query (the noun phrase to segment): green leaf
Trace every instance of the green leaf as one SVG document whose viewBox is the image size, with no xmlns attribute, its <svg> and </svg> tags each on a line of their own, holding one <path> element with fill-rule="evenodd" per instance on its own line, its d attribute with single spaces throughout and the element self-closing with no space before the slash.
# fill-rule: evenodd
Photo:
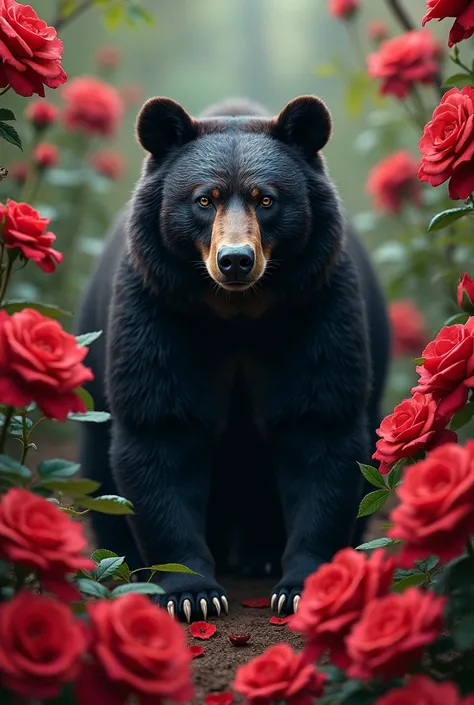
<svg viewBox="0 0 474 705">
<path fill-rule="evenodd" d="M 81 398 L 85 405 L 88 411 L 94 411 L 94 402 L 92 396 L 84 388 L 80 387 L 74 390 L 77 395 Z"/>
<path fill-rule="evenodd" d="M 149 12 L 140 6 L 135 4 L 130 4 L 127 9 L 127 13 L 126 17 L 130 25 L 134 25 L 136 22 L 143 21 L 145 24 L 150 25 L 154 24 L 154 16 Z"/>
<path fill-rule="evenodd" d="M 414 362 L 418 365 L 423 365 L 424 361 L 424 358 L 420 357 L 418 358 L 413 358 L 413 362 Z"/>
<path fill-rule="evenodd" d="M 383 548 L 394 545 L 401 542 L 398 540 L 386 537 L 382 538 L 378 538 L 362 544 L 356 547 L 356 550 L 371 550 L 379 548 Z"/>
<path fill-rule="evenodd" d="M 50 459 L 39 463 L 37 470 L 40 477 L 44 479 L 63 478 L 70 477 L 76 474 L 80 469 L 80 464 L 75 463 L 62 459 Z"/>
<path fill-rule="evenodd" d="M 119 25 L 121 21 L 125 16 L 124 12 L 125 8 L 123 6 L 116 3 L 106 10 L 104 15 L 105 25 L 107 29 L 111 30 L 115 30 Z"/>
<path fill-rule="evenodd" d="M 147 569 L 156 572 L 166 572 L 183 573 L 196 575 L 200 576 L 201 574 L 194 571 L 181 564 L 170 563 L 168 564 L 160 564 L 154 565 Z"/>
<path fill-rule="evenodd" d="M 65 316 L 69 317 L 73 315 L 69 312 L 65 311 L 56 306 L 52 305 L 35 302 L 19 300 L 15 300 L 11 301 L 7 301 L 0 306 L 0 308 L 5 309 L 9 315 L 11 315 L 24 309 L 29 308 L 38 311 L 44 315 L 54 319 L 57 319 Z"/>
<path fill-rule="evenodd" d="M 472 612 L 464 613 L 459 622 L 452 627 L 451 634 L 453 640 L 456 648 L 462 651 L 465 651 L 474 645 L 474 611 Z"/>
<path fill-rule="evenodd" d="M 373 485 L 385 489 L 386 487 L 383 477 L 379 471 L 375 467 L 358 463 L 360 469 L 362 474 L 367 481 Z"/>
<path fill-rule="evenodd" d="M 391 589 L 395 592 L 403 592 L 406 588 L 420 585 L 424 583 L 427 577 L 422 573 L 415 573 L 404 578 L 397 582 Z"/>
<path fill-rule="evenodd" d="M 16 119 L 15 115 L 14 114 L 11 110 L 4 108 L 0 108 L 0 120 L 7 121 L 15 121 Z"/>
<path fill-rule="evenodd" d="M 454 414 L 451 420 L 449 427 L 451 431 L 456 431 L 462 427 L 469 423 L 474 416 L 474 403 L 471 401 L 461 409 Z"/>
<path fill-rule="evenodd" d="M 113 597 L 118 597 L 127 594 L 133 593 L 137 593 L 149 595 L 155 595 L 164 594 L 165 592 L 162 588 L 157 585 L 153 583 L 145 583 L 133 582 L 128 584 L 119 586 L 113 589 L 112 594 Z"/>
<path fill-rule="evenodd" d="M 98 549 L 91 555 L 91 559 L 97 563 L 99 563 L 106 558 L 117 558 L 118 556 L 119 555 L 107 549 Z"/>
<path fill-rule="evenodd" d="M 81 335 L 76 336 L 76 340 L 79 347 L 88 346 L 102 335 L 103 331 L 96 331 Z"/>
<path fill-rule="evenodd" d="M 127 499 L 114 495 L 105 495 L 97 497 L 76 497 L 76 504 L 83 507 L 102 513 L 114 515 L 127 515 L 134 514 L 133 505 Z"/>
<path fill-rule="evenodd" d="M 99 598 L 105 598 L 109 596 L 109 592 L 105 586 L 93 580 L 80 578 L 82 579 L 77 580 L 76 584 L 80 592 L 88 596 Z"/>
<path fill-rule="evenodd" d="M 456 314 L 455 314 L 447 319 L 443 324 L 443 327 L 446 326 L 458 324 L 465 324 L 469 318 L 469 314 L 464 312 Z"/>
<path fill-rule="evenodd" d="M 359 507 L 358 518 L 370 515 L 379 510 L 386 502 L 390 496 L 390 492 L 387 488 L 386 490 L 377 490 L 366 495 L 361 502 Z"/>
<path fill-rule="evenodd" d="M 116 556 L 118 557 L 111 557 L 105 558 L 101 560 L 97 568 L 93 573 L 93 577 L 99 582 L 104 580 L 114 575 L 116 571 L 123 563 L 125 559 L 124 555 L 123 557 Z"/>
<path fill-rule="evenodd" d="M 17 132 L 14 127 L 5 122 L 0 122 L 0 138 L 1 138 L 23 151 L 22 143 L 20 138 Z"/>
<path fill-rule="evenodd" d="M 27 480 L 31 478 L 31 473 L 29 469 L 18 462 L 9 456 L 5 455 L 0 455 L 0 475 L 7 475 Z"/>
<path fill-rule="evenodd" d="M 394 465 L 391 470 L 388 477 L 388 487 L 392 490 L 398 485 L 402 477 L 404 468 L 408 461 L 408 458 L 403 458 L 398 461 Z"/>
<path fill-rule="evenodd" d="M 474 210 L 473 206 L 469 205 L 465 205 L 463 206 L 457 207 L 446 210 L 439 213 L 433 217 L 429 225 L 428 230 L 430 232 L 441 230 L 445 228 L 460 219 L 473 212 Z"/>
<path fill-rule="evenodd" d="M 69 480 L 64 480 L 57 478 L 59 479 L 48 479 L 39 481 L 40 486 L 50 490 L 60 492 L 75 497 L 80 497 L 82 500 L 82 496 L 96 491 L 100 487 L 100 483 L 89 479 Z"/>
<path fill-rule="evenodd" d="M 84 413 L 77 413 L 68 415 L 68 420 L 71 420 L 81 422 L 86 422 L 103 423 L 108 421 L 112 418 L 110 413 L 102 411 L 88 411 Z"/>
<path fill-rule="evenodd" d="M 471 76 L 469 74 L 461 73 L 457 73 L 449 77 L 444 80 L 443 85 L 445 87 L 451 86 L 455 86 L 462 89 L 465 85 L 470 85 L 472 80 Z"/>
</svg>

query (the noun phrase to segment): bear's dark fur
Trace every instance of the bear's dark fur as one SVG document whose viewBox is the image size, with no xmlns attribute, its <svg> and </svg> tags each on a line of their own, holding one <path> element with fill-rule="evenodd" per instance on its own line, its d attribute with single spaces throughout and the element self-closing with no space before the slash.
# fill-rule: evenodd
<svg viewBox="0 0 474 705">
<path fill-rule="evenodd" d="M 347 221 L 320 152 L 330 137 L 330 117 L 323 103 L 310 95 L 290 102 L 277 118 L 264 117 L 259 106 L 225 102 L 195 121 L 174 100 L 153 99 L 145 104 L 137 121 L 137 136 L 148 155 L 129 206 L 117 219 L 82 302 L 78 332 L 105 330 L 104 336 L 92 345 L 87 359 L 96 377 L 88 387 L 98 409 L 111 409 L 113 425 L 83 425 L 79 455 L 84 474 L 102 483 L 101 493 L 121 494 L 133 502 L 136 514 L 129 520 L 94 514 L 93 521 L 99 545 L 125 555 L 131 566 L 181 562 L 203 575 L 159 574 L 169 612 L 199 617 L 228 607 L 224 591 L 216 581 L 214 568 L 227 569 L 234 563 L 252 572 L 269 563 L 274 572 L 283 553 L 281 578 L 271 595 L 279 610 L 291 612 L 296 607 L 305 577 L 339 549 L 361 538 L 352 536 L 363 484 L 356 461 L 369 462 L 389 358 L 389 334 L 385 303 L 365 251 Z M 240 283 L 229 280 L 229 262 L 236 267 Z M 238 254 L 238 259 L 222 260 L 223 250 Z"/>
</svg>

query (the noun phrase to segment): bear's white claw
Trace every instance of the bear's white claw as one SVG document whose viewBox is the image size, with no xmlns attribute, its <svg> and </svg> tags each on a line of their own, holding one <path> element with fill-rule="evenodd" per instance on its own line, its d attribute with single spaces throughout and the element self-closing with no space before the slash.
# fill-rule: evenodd
<svg viewBox="0 0 474 705">
<path fill-rule="evenodd" d="M 271 598 L 271 610 L 274 611 L 276 604 L 277 598 L 277 594 L 273 594 Z"/>
<path fill-rule="evenodd" d="M 218 617 L 220 617 L 221 613 L 221 605 L 219 599 L 216 597 L 213 598 L 213 603 L 215 607 L 217 614 Z"/>
<path fill-rule="evenodd" d="M 188 624 L 190 623 L 191 619 L 192 608 L 191 603 L 189 599 L 185 599 L 183 603 L 183 611 L 187 620 Z"/>
<path fill-rule="evenodd" d="M 278 603 L 278 615 L 280 614 L 283 607 L 286 601 L 286 595 L 281 595 L 279 600 Z"/>
<path fill-rule="evenodd" d="M 206 599 L 202 598 L 200 601 L 200 606 L 203 616 L 204 621 L 208 620 L 207 619 L 208 607 Z"/>
<path fill-rule="evenodd" d="M 174 603 L 171 599 L 167 604 L 167 610 L 170 616 L 173 617 L 175 616 L 175 610 Z"/>
<path fill-rule="evenodd" d="M 227 598 L 225 596 L 221 596 L 221 600 L 224 610 L 227 616 L 229 613 L 229 607 Z"/>
<path fill-rule="evenodd" d="M 296 595 L 293 600 L 293 611 L 296 615 L 298 608 L 301 597 L 300 595 Z"/>
</svg>

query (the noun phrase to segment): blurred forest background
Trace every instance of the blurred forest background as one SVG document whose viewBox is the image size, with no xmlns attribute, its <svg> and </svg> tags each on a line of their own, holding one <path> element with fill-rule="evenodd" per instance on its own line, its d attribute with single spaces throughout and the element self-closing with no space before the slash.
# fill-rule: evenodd
<svg viewBox="0 0 474 705">
<path fill-rule="evenodd" d="M 456 313 L 455 286 L 452 282 L 451 309 L 446 310 L 446 298 L 437 292 L 443 284 L 438 261 L 434 278 L 427 224 L 434 213 L 449 205 L 445 190 L 423 186 L 422 208 L 406 208 L 397 216 L 375 211 L 365 184 L 371 167 L 392 151 L 406 148 L 418 159 L 417 143 L 422 132 L 409 124 L 403 103 L 379 96 L 377 82 L 367 76 L 364 56 L 377 49 L 377 43 L 366 33 L 371 20 L 385 20 L 391 37 L 402 33 L 382 0 L 368 0 L 353 23 L 338 21 L 329 15 L 327 0 L 145 0 L 139 4 L 153 17 L 153 22 L 137 21 L 132 28 L 118 21 L 98 3 L 59 32 L 65 46 L 63 65 L 71 80 L 80 76 L 96 76 L 116 87 L 125 105 L 123 118 L 113 137 L 84 139 L 56 124 L 43 139 L 59 146 L 59 162 L 47 170 L 35 191 L 34 206 L 51 219 L 51 230 L 57 234 L 57 249 L 65 254 L 65 262 L 50 278 L 28 266 L 15 296 L 24 299 L 35 297 L 73 311 L 111 221 L 127 200 L 139 173 L 143 154 L 134 137 L 134 119 L 144 99 L 158 94 L 173 97 L 193 114 L 226 97 L 242 96 L 257 100 L 276 113 L 294 96 L 307 93 L 320 95 L 330 107 L 334 122 L 333 138 L 325 152 L 332 177 L 372 256 L 389 300 L 413 299 L 423 312 L 430 337 L 450 313 Z M 31 125 L 20 120 L 27 101 L 9 92 L 2 103 L 16 113 L 25 148 L 24 153 L 1 141 L 0 163 L 10 169 L 10 178 L 0 185 L 3 194 L 16 199 L 22 186 L 20 161 L 27 159 L 34 145 Z M 407 393 L 416 376 L 411 355 L 394 361 L 386 403 L 387 413 Z M 114 150 L 115 164 L 106 177 L 89 168 L 86 155 L 100 149 Z M 57 11 L 56 0 L 34 0 L 30 3 L 46 21 L 53 22 Z M 426 0 L 410 0 L 406 5 L 418 29 L 426 7 Z M 438 102 L 435 88 L 428 86 L 421 91 L 431 111 Z M 47 92 L 47 100 L 62 106 L 62 89 Z M 59 434 L 74 433 L 74 424 L 53 424 Z M 16 179 L 18 193 L 12 193 L 12 179 Z M 440 29 L 437 25 L 429 28 L 436 35 Z M 462 246 L 456 254 L 462 260 Z"/>
</svg>

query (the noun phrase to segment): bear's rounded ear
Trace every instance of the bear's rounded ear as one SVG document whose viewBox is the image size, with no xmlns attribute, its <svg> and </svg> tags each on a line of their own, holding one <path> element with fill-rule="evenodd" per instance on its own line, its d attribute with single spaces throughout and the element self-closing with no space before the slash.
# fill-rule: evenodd
<svg viewBox="0 0 474 705">
<path fill-rule="evenodd" d="M 138 115 L 136 123 L 136 136 L 142 147 L 156 158 L 161 160 L 172 148 L 181 146 L 197 137 L 197 127 L 196 123 L 180 104 L 168 98 L 157 97 L 149 100 L 143 105 Z"/>
<path fill-rule="evenodd" d="M 272 123 L 271 133 L 278 139 L 287 144 L 303 151 L 305 158 L 312 159 L 326 145 L 330 138 L 332 130 L 332 120 L 328 109 L 322 100 L 314 96 L 309 95 L 296 98 L 289 102 Z"/>
</svg>

